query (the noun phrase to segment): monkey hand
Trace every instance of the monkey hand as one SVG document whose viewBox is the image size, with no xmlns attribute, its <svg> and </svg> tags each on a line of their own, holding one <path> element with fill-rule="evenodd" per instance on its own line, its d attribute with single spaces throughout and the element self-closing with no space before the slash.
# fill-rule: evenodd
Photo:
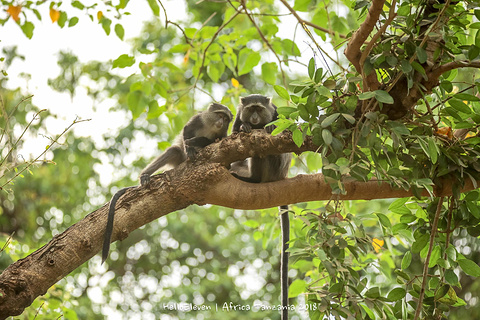
<svg viewBox="0 0 480 320">
<path fill-rule="evenodd" d="M 276 127 L 273 125 L 269 125 L 271 126 L 267 126 L 264 128 L 267 133 L 271 134 L 274 130 Z"/>
<path fill-rule="evenodd" d="M 247 123 L 242 123 L 240 127 L 240 131 L 243 132 L 249 133 L 252 131 L 252 127 L 251 124 Z"/>
<path fill-rule="evenodd" d="M 142 174 L 140 177 L 140 184 L 143 186 L 147 185 L 150 181 L 150 175 L 148 174 Z"/>
<path fill-rule="evenodd" d="M 187 158 L 191 161 L 192 161 L 196 158 L 197 152 L 195 148 L 193 147 L 189 146 L 186 148 Z"/>
</svg>

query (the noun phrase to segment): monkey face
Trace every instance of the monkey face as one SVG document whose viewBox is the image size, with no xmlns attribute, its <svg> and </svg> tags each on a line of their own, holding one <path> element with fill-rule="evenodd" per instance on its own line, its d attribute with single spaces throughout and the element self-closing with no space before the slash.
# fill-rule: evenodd
<svg viewBox="0 0 480 320">
<path fill-rule="evenodd" d="M 267 111 L 266 107 L 258 105 L 252 105 L 247 107 L 246 107 L 242 114 L 242 119 L 241 119 L 243 122 L 250 123 L 253 127 L 257 129 L 261 128 L 272 120 L 271 114 Z"/>
</svg>

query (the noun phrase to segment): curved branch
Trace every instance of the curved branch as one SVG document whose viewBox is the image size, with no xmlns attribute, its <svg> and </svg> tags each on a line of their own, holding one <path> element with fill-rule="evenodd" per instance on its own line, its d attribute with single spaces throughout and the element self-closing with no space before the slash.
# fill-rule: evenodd
<svg viewBox="0 0 480 320">
<path fill-rule="evenodd" d="M 251 134 L 237 134 L 211 145 L 200 151 L 198 159 L 193 162 L 187 161 L 167 173 L 156 175 L 148 186 L 129 189 L 120 199 L 117 205 L 112 241 L 123 240 L 134 230 L 160 217 L 193 204 L 203 205 L 208 203 L 238 209 L 256 209 L 273 207 L 281 205 L 316 200 L 328 200 L 333 197 L 331 191 L 322 174 L 303 175 L 277 182 L 258 184 L 251 184 L 238 180 L 231 175 L 225 166 L 236 160 L 240 160 L 256 154 L 261 155 L 290 152 L 301 152 L 318 148 L 309 141 L 299 148 L 293 142 L 288 134 L 282 134 L 274 137 L 260 130 Z M 50 287 L 96 254 L 101 250 L 108 209 L 106 204 L 60 234 L 56 235 L 50 242 L 25 258 L 17 261 L 4 270 L 0 277 L 0 320 L 13 315 L 18 315 L 40 295 L 45 294 Z M 412 191 L 395 189 L 385 182 L 374 181 L 360 182 L 345 178 L 344 183 L 347 195 L 334 196 L 339 199 L 350 200 L 362 199 L 366 200 L 413 196 Z M 452 193 L 452 179 L 440 182 L 441 186 L 435 190 L 435 196 L 446 196 Z M 464 187 L 463 191 L 473 190 L 473 182 L 469 180 Z"/>
<path fill-rule="evenodd" d="M 461 60 L 459 61 L 455 61 L 447 63 L 436 68 L 431 71 L 431 77 L 438 79 L 443 73 L 456 69 L 461 68 L 480 68 L 480 61 L 471 61 Z"/>
<path fill-rule="evenodd" d="M 353 35 L 348 43 L 344 53 L 348 60 L 353 64 L 357 71 L 357 72 L 361 74 L 363 68 L 360 64 L 361 52 L 362 54 L 361 48 L 370 34 L 373 30 L 378 20 L 380 15 L 383 11 L 385 0 L 373 0 L 365 20 L 357 31 Z"/>
</svg>

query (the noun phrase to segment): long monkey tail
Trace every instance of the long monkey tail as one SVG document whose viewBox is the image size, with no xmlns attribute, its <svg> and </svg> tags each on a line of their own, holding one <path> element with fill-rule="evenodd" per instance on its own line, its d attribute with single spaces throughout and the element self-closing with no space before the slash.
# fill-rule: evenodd
<svg viewBox="0 0 480 320">
<path fill-rule="evenodd" d="M 118 200 L 127 190 L 136 187 L 126 187 L 119 190 L 112 198 L 109 205 L 109 209 L 107 223 L 105 231 L 104 238 L 102 253 L 102 265 L 108 257 L 109 253 L 111 238 L 113 230 L 114 218 L 115 210 L 115 206 Z"/>
<path fill-rule="evenodd" d="M 290 239 L 290 227 L 288 211 L 288 206 L 284 205 L 279 207 L 281 215 L 280 214 L 281 220 L 282 242 L 281 259 L 281 268 L 280 272 L 281 284 L 281 303 L 282 309 L 281 316 L 281 320 L 288 320 L 288 311 L 289 307 L 288 302 L 288 272 L 289 254 L 287 251 L 289 247 L 288 243 Z"/>
</svg>

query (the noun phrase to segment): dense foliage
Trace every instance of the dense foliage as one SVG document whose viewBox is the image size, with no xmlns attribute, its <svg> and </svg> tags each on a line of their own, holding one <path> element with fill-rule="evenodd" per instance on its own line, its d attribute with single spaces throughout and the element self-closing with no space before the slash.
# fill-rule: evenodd
<svg viewBox="0 0 480 320">
<path fill-rule="evenodd" d="M 280 115 L 274 135 L 287 128 L 298 145 L 311 138 L 319 147 L 317 153 L 305 153 L 295 158 L 289 174 L 322 172 L 332 188 L 332 201 L 292 204 L 291 289 L 292 317 L 351 319 L 479 319 L 480 197 L 478 190 L 460 193 L 466 181 L 479 181 L 480 82 L 476 81 L 480 66 L 480 1 L 449 1 L 323 1 L 185 1 L 188 13 L 182 21 L 173 21 L 162 2 L 148 1 L 155 18 L 145 24 L 142 34 L 132 41 L 132 52 L 120 54 L 112 62 L 81 62 L 72 52 L 61 52 L 59 62 L 62 72 L 57 78 L 48 80 L 53 89 L 74 96 L 81 85 L 94 100 L 115 99 L 114 112 L 121 112 L 131 120 L 128 126 L 104 135 L 101 143 L 68 132 L 61 138 L 62 144 L 54 149 L 51 137 L 43 163 L 19 157 L 24 138 L 18 132 L 32 136 L 49 131 L 45 120 L 28 124 L 39 108 L 24 100 L 25 90 L 2 90 L 1 159 L 0 229 L 5 247 L 0 256 L 1 269 L 32 251 L 106 201 L 115 189 L 101 183 L 101 163 L 115 166 L 116 187 L 133 185 L 140 170 L 156 153 L 137 145 L 153 142 L 165 150 L 189 117 L 214 99 L 234 109 L 240 96 L 255 92 L 273 96 Z M 278 319 L 279 289 L 279 225 L 276 209 L 246 212 L 211 206 L 189 208 L 157 220 L 115 245 L 107 266 L 100 266 L 100 257 L 95 257 L 34 302 L 22 317 L 31 318 L 37 313 L 44 318 L 101 319 L 105 313 L 126 318 L 160 318 L 166 312 L 170 319 Z M 70 9 L 62 2 L 27 2 L 20 6 L 2 0 L 2 10 L 8 14 L 2 25 L 13 18 L 28 38 L 35 37 L 35 24 L 47 18 L 40 13 L 43 6 L 49 6 L 49 19 L 61 27 L 75 27 L 79 19 L 92 19 L 108 34 L 124 39 L 123 17 L 128 13 L 128 1 L 89 6 L 74 0 Z M 412 198 L 370 201 L 338 201 L 337 196 L 344 193 L 344 181 L 384 180 L 401 189 L 412 190 Z M 14 58 L 22 58 L 22 48 L 5 48 L 2 55 L 6 61 L 1 86 L 9 81 L 8 66 Z M 366 41 L 356 40 L 354 32 L 365 25 L 375 9 L 380 12 Z M 435 189 L 446 179 L 455 182 L 450 197 L 435 197 Z M 118 69 L 132 70 L 129 77 L 118 76 Z M 204 311 L 189 311 L 189 305 L 213 309 Z M 352 56 L 347 50 L 359 44 Z M 292 35 L 284 30 L 296 28 Z"/>
</svg>

